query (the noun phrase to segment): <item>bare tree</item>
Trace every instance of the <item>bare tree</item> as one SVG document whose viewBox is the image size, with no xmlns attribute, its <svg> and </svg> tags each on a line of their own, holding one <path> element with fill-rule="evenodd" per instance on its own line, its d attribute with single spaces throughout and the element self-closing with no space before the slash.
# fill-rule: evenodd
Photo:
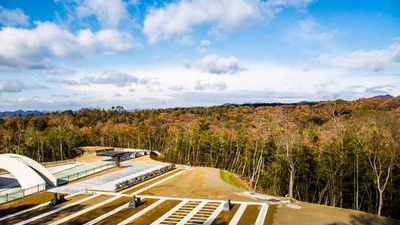
<svg viewBox="0 0 400 225">
<path fill-rule="evenodd" d="M 397 140 L 393 139 L 393 134 L 390 128 L 391 126 L 393 129 L 393 124 L 390 124 L 390 120 L 387 120 L 388 115 L 381 114 L 377 116 L 371 121 L 366 125 L 370 127 L 366 136 L 366 149 L 365 149 L 368 159 L 370 165 L 373 172 L 374 180 L 375 187 L 377 188 L 379 195 L 377 213 L 380 217 L 384 203 L 383 194 L 386 188 L 390 178 L 392 170 L 395 164 L 396 150 Z"/>
<path fill-rule="evenodd" d="M 296 172 L 297 166 L 296 168 L 297 161 L 296 154 L 300 146 L 301 140 L 299 129 L 295 123 L 291 122 L 289 118 L 285 114 L 281 114 L 281 117 L 277 118 L 277 124 L 275 132 L 276 138 L 276 143 L 279 149 L 280 155 L 286 162 L 288 166 L 289 174 L 289 194 L 288 192 L 289 197 L 293 198 L 294 181 L 295 181 Z"/>
</svg>

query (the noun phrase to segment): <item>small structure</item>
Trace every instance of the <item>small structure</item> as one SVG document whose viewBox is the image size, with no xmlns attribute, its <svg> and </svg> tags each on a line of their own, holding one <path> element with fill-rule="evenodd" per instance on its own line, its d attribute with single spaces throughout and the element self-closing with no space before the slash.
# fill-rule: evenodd
<svg viewBox="0 0 400 225">
<path fill-rule="evenodd" d="M 57 193 L 54 193 L 54 197 L 53 198 L 50 202 L 49 204 L 50 206 L 54 206 L 60 204 L 64 202 L 66 202 L 66 200 L 64 196 L 65 195 L 60 195 L 60 196 L 59 200 L 57 197 Z"/>
<path fill-rule="evenodd" d="M 16 178 L 21 186 L 21 188 L 25 190 L 24 194 L 26 195 L 34 193 L 40 191 L 45 190 L 46 186 L 55 187 L 57 184 L 57 179 L 44 167 L 40 164 L 34 160 L 25 156 L 16 154 L 0 154 L 0 168 L 6 170 Z M 33 189 L 32 187 L 37 187 Z"/>
<path fill-rule="evenodd" d="M 141 199 L 140 197 L 135 197 L 137 196 L 133 195 L 132 199 L 128 204 L 128 208 L 136 208 L 140 205 L 142 204 Z"/>
<path fill-rule="evenodd" d="M 108 156 L 112 158 L 110 159 L 118 164 L 118 162 L 120 162 L 131 159 L 133 154 L 135 154 L 134 152 L 120 151 L 104 151 L 106 152 L 96 153 L 97 156 Z"/>
<path fill-rule="evenodd" d="M 227 199 L 223 206 L 223 211 L 230 211 L 232 207 L 232 205 L 230 201 L 230 199 Z"/>
</svg>

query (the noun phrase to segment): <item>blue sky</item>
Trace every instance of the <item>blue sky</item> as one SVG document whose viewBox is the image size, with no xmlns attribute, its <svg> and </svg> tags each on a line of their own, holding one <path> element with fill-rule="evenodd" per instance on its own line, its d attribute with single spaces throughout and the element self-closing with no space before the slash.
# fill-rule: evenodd
<svg viewBox="0 0 400 225">
<path fill-rule="evenodd" d="M 160 108 L 219 105 L 226 103 L 319 101 L 337 98 L 349 100 L 385 94 L 400 96 L 400 1 L 396 0 L 190 0 L 159 1 L 155 0 L 0 0 L 0 111 L 13 110 L 61 110 L 93 107 L 106 109 L 119 105 L 127 109 Z"/>
</svg>

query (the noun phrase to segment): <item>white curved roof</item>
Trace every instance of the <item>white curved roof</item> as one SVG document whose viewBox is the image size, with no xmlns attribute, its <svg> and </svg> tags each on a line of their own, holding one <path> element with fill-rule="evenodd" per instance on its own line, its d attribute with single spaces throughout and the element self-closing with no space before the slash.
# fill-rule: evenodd
<svg viewBox="0 0 400 225">
<path fill-rule="evenodd" d="M 16 178 L 20 184 L 22 188 L 29 188 L 38 185 L 42 185 L 45 183 L 52 184 L 52 186 L 56 186 L 56 179 L 53 174 L 52 174 L 44 167 L 40 164 L 34 160 L 25 156 L 14 154 L 0 154 L 0 168 L 6 170 L 12 174 Z"/>
</svg>

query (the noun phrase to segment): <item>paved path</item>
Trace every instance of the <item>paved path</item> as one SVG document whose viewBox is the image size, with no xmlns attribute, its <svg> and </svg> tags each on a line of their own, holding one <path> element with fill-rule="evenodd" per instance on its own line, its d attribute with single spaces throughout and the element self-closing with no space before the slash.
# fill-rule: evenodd
<svg viewBox="0 0 400 225">
<path fill-rule="evenodd" d="M 104 175 L 71 184 L 66 185 L 51 189 L 48 191 L 57 192 L 72 194 L 77 192 L 81 192 L 84 190 L 90 189 L 104 191 L 114 191 L 115 184 L 121 181 L 129 179 L 132 177 L 138 176 L 145 173 L 161 168 L 164 165 L 158 164 L 131 163 L 125 163 L 122 165 L 127 167 L 123 169 L 118 171 L 117 171 Z"/>
<path fill-rule="evenodd" d="M 104 166 L 113 162 L 110 161 L 97 161 L 97 162 L 82 164 L 73 167 L 65 170 L 60 171 L 55 173 L 54 176 L 59 179 L 60 178 L 66 177 L 69 175 L 73 175 L 79 172 L 82 172 L 103 166 Z"/>
</svg>

